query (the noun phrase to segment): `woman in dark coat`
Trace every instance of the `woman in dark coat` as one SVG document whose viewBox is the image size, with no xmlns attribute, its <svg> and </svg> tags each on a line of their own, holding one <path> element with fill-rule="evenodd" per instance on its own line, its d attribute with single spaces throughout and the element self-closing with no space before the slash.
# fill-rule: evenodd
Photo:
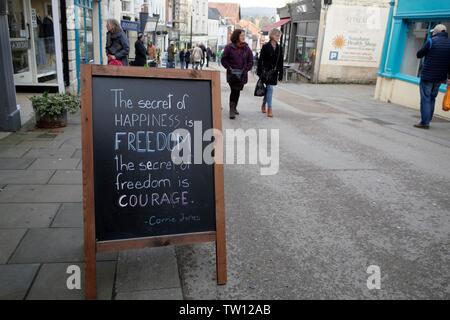
<svg viewBox="0 0 450 320">
<path fill-rule="evenodd" d="M 189 66 L 191 53 L 189 49 L 186 49 L 185 56 L 185 63 L 186 69 L 189 69 Z"/>
<path fill-rule="evenodd" d="M 135 43 L 135 59 L 133 65 L 134 66 L 143 66 L 145 65 L 147 60 L 146 49 L 143 42 L 143 35 L 141 34 L 137 36 L 139 37 L 138 38 Z"/>
<path fill-rule="evenodd" d="M 108 19 L 106 25 L 108 32 L 107 31 L 106 51 L 109 61 L 118 60 L 121 62 L 123 66 L 128 66 L 128 59 L 127 57 L 129 53 L 129 42 L 125 34 L 122 30 L 117 20 L 113 19 Z"/>
<path fill-rule="evenodd" d="M 182 70 L 183 69 L 185 68 L 185 50 L 183 49 L 181 49 L 179 53 L 180 66 Z"/>
<path fill-rule="evenodd" d="M 230 39 L 231 43 L 226 46 L 221 59 L 221 63 L 227 70 L 227 81 L 231 88 L 230 101 L 230 113 L 229 115 L 230 119 L 235 119 L 235 115 L 239 115 L 237 108 L 240 92 L 248 81 L 248 77 L 247 73 L 252 69 L 253 63 L 253 55 L 251 50 L 245 41 L 245 32 L 241 29 L 236 29 L 232 34 Z"/>
<path fill-rule="evenodd" d="M 257 74 L 266 85 L 266 91 L 261 108 L 262 113 L 266 113 L 266 103 L 267 105 L 267 117 L 273 117 L 272 108 L 272 104 L 273 86 L 277 85 L 277 80 L 281 81 L 283 77 L 283 51 L 279 43 L 281 35 L 281 31 L 277 29 L 272 29 L 269 34 L 270 41 L 268 43 L 264 44 L 261 50 L 258 62 Z"/>
</svg>

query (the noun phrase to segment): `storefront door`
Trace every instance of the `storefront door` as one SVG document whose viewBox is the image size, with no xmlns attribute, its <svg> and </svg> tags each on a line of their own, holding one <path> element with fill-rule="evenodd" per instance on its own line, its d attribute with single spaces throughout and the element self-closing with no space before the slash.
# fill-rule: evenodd
<svg viewBox="0 0 450 320">
<path fill-rule="evenodd" d="M 30 23 L 29 17 L 26 10 L 25 0 L 7 0 L 8 8 L 8 18 L 10 38 L 10 42 L 12 54 L 14 77 L 15 83 L 32 83 L 32 75 L 31 60 L 32 62 Z"/>
</svg>

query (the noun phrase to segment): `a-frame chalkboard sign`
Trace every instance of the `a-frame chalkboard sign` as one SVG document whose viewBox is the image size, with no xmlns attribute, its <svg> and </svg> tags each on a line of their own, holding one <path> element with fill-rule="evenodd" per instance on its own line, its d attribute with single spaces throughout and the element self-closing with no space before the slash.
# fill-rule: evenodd
<svg viewBox="0 0 450 320">
<path fill-rule="evenodd" d="M 207 161 L 197 155 L 214 145 L 213 160 L 223 156 L 222 136 L 216 131 L 212 134 L 210 129 L 221 129 L 220 74 L 216 71 L 205 71 L 88 65 L 81 65 L 82 95 L 83 205 L 84 212 L 85 294 L 87 299 L 96 299 L 96 253 L 161 246 L 211 242 L 216 242 L 217 284 L 225 284 L 227 279 L 223 167 L 222 161 Z M 196 161 L 173 161 L 173 152 L 179 152 L 182 157 L 188 150 L 193 152 L 192 157 Z M 185 135 L 177 134 L 179 129 L 184 130 Z"/>
</svg>

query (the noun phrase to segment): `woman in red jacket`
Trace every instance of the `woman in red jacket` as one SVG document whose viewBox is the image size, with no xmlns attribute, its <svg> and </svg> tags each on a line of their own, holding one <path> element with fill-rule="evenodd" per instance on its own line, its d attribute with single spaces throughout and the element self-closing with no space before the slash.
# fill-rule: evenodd
<svg viewBox="0 0 450 320">
<path fill-rule="evenodd" d="M 232 34 L 230 40 L 232 42 L 225 47 L 221 61 L 221 63 L 227 70 L 227 81 L 231 88 L 230 101 L 230 111 L 229 115 L 230 119 L 235 119 L 235 115 L 239 115 L 237 107 L 241 91 L 248 80 L 247 72 L 251 70 L 253 65 L 253 55 L 251 50 L 245 41 L 245 32 L 241 29 L 236 29 Z"/>
</svg>

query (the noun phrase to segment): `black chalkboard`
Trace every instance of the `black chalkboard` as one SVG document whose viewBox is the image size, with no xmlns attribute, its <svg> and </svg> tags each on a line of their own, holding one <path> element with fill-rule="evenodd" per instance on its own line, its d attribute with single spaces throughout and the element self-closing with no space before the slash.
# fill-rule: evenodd
<svg viewBox="0 0 450 320">
<path fill-rule="evenodd" d="M 211 81 L 203 80 L 92 76 L 92 114 L 95 220 L 96 240 L 100 241 L 192 233 L 216 230 L 215 212 L 214 165 L 204 163 L 175 165 L 171 158 L 172 131 L 181 128 L 188 130 L 194 144 L 194 121 L 201 121 L 202 131 L 213 128 L 212 113 Z M 212 141 L 199 141 L 203 148 Z"/>
</svg>

